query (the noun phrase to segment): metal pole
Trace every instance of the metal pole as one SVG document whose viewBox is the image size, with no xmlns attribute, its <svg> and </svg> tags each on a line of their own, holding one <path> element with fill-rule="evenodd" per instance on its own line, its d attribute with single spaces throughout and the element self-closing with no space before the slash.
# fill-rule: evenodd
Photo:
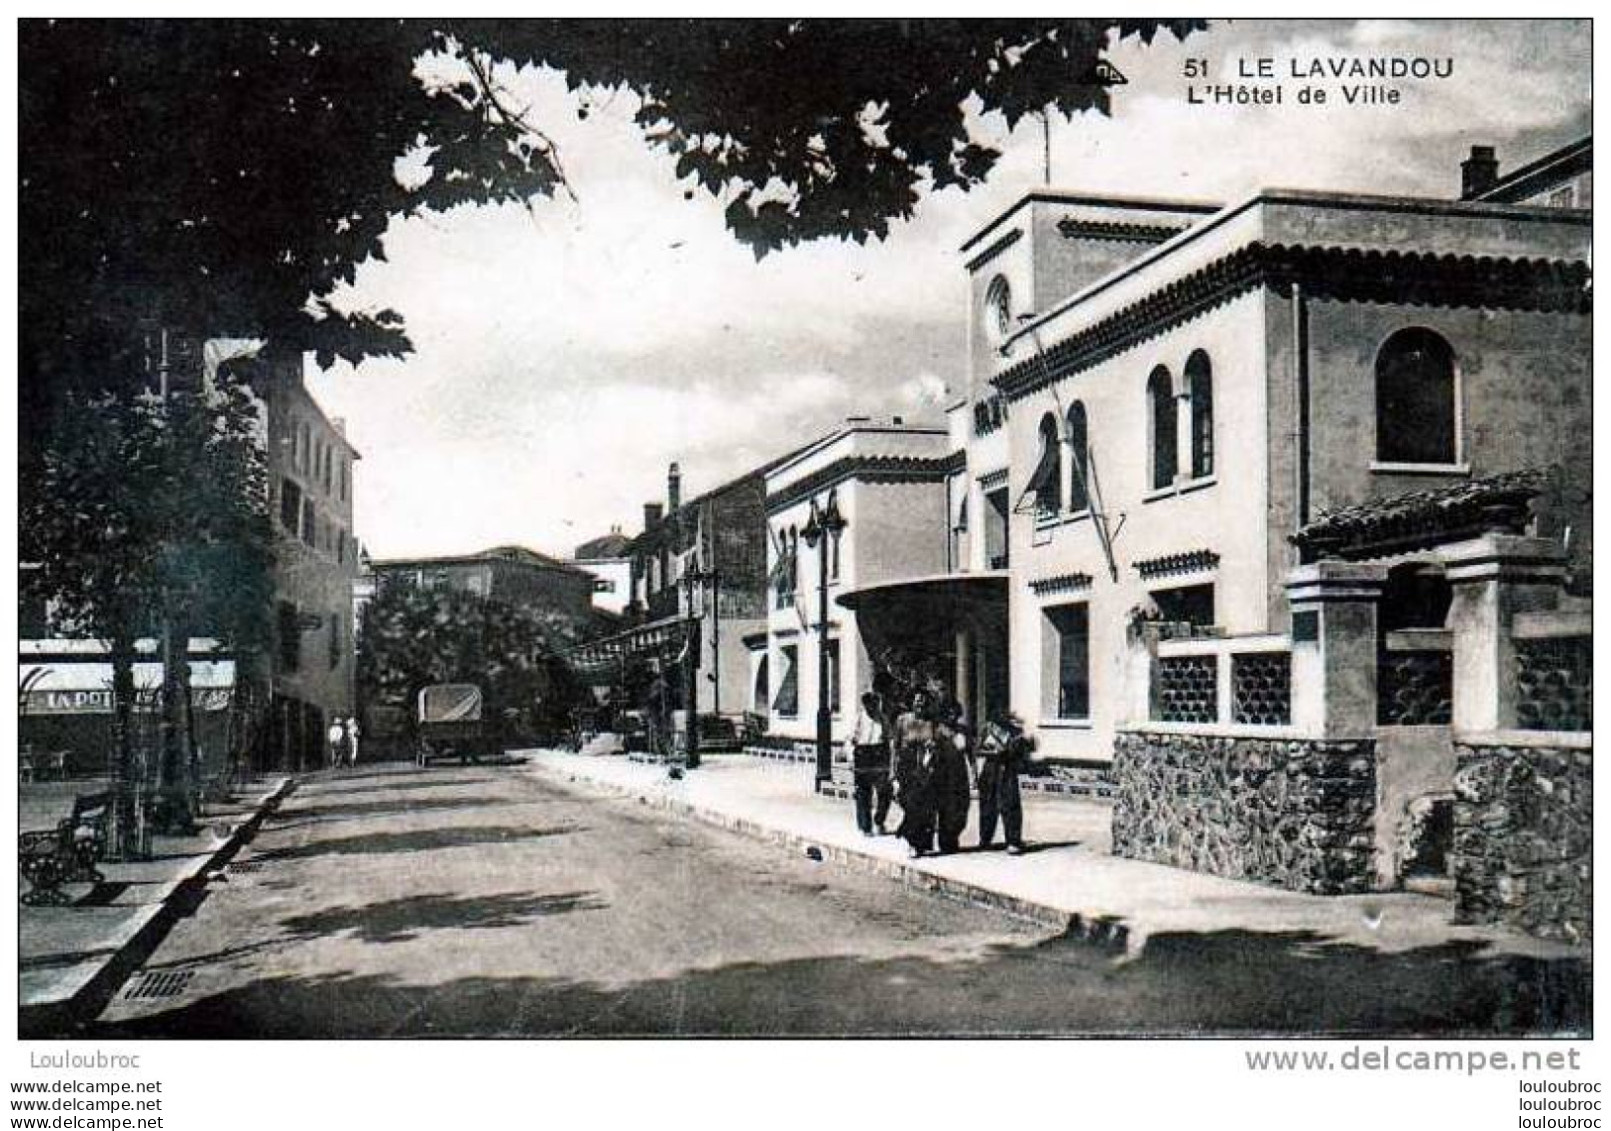
<svg viewBox="0 0 1611 1131">
<path fill-rule="evenodd" d="M 828 602 L 828 557 L 831 534 L 824 529 L 819 546 L 819 574 L 818 681 L 816 732 L 816 782 L 818 793 L 832 776 L 831 719 L 828 653 L 827 649 L 829 609 Z"/>
<path fill-rule="evenodd" d="M 684 576 L 688 605 L 686 627 L 688 635 L 684 650 L 686 702 L 685 737 L 685 767 L 690 769 L 699 767 L 698 685 L 697 676 L 699 666 L 700 648 L 698 637 L 698 623 L 694 599 L 698 577 L 697 570 L 691 570 Z"/>
</svg>

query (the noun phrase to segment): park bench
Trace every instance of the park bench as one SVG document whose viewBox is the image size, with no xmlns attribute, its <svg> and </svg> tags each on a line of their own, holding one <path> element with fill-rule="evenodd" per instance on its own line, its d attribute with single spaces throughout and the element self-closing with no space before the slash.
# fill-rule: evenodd
<svg viewBox="0 0 1611 1131">
<path fill-rule="evenodd" d="M 98 882 L 104 878 L 94 865 L 104 857 L 113 792 L 105 792 L 75 796 L 71 812 L 52 829 L 20 833 L 19 839 L 19 870 L 30 886 L 20 899 L 26 905 L 57 904 L 68 902 L 60 886 L 70 882 Z"/>
</svg>

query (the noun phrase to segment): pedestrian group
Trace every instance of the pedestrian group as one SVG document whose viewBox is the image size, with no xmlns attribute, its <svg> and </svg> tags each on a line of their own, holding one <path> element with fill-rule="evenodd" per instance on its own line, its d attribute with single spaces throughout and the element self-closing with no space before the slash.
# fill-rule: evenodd
<svg viewBox="0 0 1611 1131">
<path fill-rule="evenodd" d="M 979 796 L 979 848 L 991 848 L 999 822 L 1009 855 L 1024 851 L 1022 812 L 1019 778 L 1032 743 L 1012 715 L 995 716 L 975 732 L 964 723 L 962 707 L 939 687 L 922 686 L 903 696 L 886 680 L 862 696 L 857 719 L 845 745 L 853 766 L 856 821 L 864 836 L 885 835 L 891 802 L 899 804 L 903 816 L 894 834 L 906 840 L 911 857 L 959 852 L 975 785 Z"/>
<path fill-rule="evenodd" d="M 327 741 L 329 765 L 332 769 L 343 765 L 354 766 L 358 763 L 359 727 L 357 719 L 349 716 L 345 718 L 337 717 L 333 718 L 327 730 Z"/>
</svg>

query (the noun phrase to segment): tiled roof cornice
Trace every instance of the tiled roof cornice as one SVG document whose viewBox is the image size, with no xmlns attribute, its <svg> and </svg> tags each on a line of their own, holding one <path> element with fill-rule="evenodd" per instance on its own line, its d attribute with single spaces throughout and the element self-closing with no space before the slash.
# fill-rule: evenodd
<svg viewBox="0 0 1611 1131">
<path fill-rule="evenodd" d="M 766 512 L 774 513 L 845 481 L 896 483 L 939 482 L 963 468 L 966 461 L 965 451 L 959 450 L 944 457 L 934 458 L 925 457 L 868 455 L 843 457 L 769 495 L 766 501 Z"/>
<path fill-rule="evenodd" d="M 1201 549 L 1134 562 L 1134 567 L 1141 578 L 1145 579 L 1210 570 L 1218 566 L 1220 555 L 1212 550 Z"/>
<path fill-rule="evenodd" d="M 1185 226 L 1171 225 L 1154 225 L 1065 218 L 1057 223 L 1058 231 L 1066 238 L 1083 238 L 1124 242 L 1161 243 L 1185 230 Z"/>
<path fill-rule="evenodd" d="M 970 274 L 1016 242 L 1023 236 L 1022 228 L 1015 228 L 993 242 L 980 253 L 966 262 L 966 269 Z"/>
<path fill-rule="evenodd" d="M 1092 576 L 1081 571 L 1031 580 L 1029 584 L 1031 591 L 1038 595 L 1053 593 L 1081 591 L 1090 589 L 1092 584 Z"/>
<path fill-rule="evenodd" d="M 1406 493 L 1324 512 L 1288 540 L 1299 548 L 1306 562 L 1328 557 L 1351 559 L 1371 557 L 1475 537 L 1489 530 L 1520 534 L 1530 517 L 1530 501 L 1549 487 L 1549 470 L 1532 468 L 1481 477 L 1446 487 Z"/>
<path fill-rule="evenodd" d="M 1578 313 L 1589 313 L 1589 264 L 1578 260 L 1520 259 L 1251 243 L 1160 289 L 1004 370 L 993 382 L 1009 400 L 1019 399 L 1057 380 L 1089 368 L 1261 286 L 1285 287 L 1298 282 L 1311 297 L 1348 301 L 1404 302 L 1417 305 Z"/>
</svg>

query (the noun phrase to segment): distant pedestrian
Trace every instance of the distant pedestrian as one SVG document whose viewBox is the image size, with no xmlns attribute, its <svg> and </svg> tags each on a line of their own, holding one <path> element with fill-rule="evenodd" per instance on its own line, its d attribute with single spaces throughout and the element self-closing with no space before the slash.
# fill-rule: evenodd
<svg viewBox="0 0 1611 1131">
<path fill-rule="evenodd" d="M 1012 715 L 1002 715 L 992 719 L 984 728 L 977 750 L 981 764 L 978 773 L 979 811 L 979 842 L 981 848 L 991 848 L 998 819 L 1003 824 L 1007 853 L 1016 855 L 1024 849 L 1020 774 L 1033 741 L 1024 736 L 1021 724 Z"/>
<path fill-rule="evenodd" d="M 882 700 L 876 693 L 870 691 L 862 695 L 861 705 L 852 733 L 845 743 L 853 765 L 855 810 L 857 824 L 863 836 L 885 835 L 887 815 L 893 798 L 892 761 Z"/>
<path fill-rule="evenodd" d="M 327 732 L 328 752 L 328 765 L 332 768 L 338 767 L 342 762 L 342 757 L 345 744 L 345 728 L 342 721 L 339 717 L 334 717 L 331 722 Z"/>
<path fill-rule="evenodd" d="M 356 766 L 359 758 L 359 742 L 360 726 L 356 717 L 350 715 L 346 720 L 345 726 L 346 748 L 347 761 L 349 766 Z"/>
</svg>

